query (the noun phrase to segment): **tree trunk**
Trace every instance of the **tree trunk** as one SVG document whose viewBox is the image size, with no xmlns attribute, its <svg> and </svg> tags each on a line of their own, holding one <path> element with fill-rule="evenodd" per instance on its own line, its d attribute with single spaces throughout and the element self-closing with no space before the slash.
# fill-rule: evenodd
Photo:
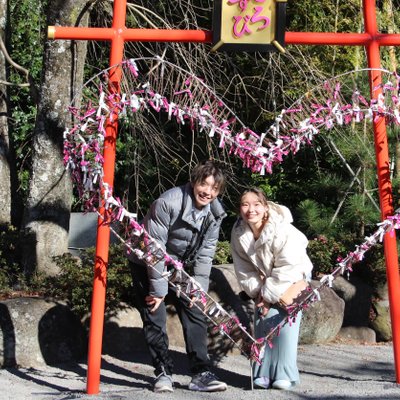
<svg viewBox="0 0 400 400">
<path fill-rule="evenodd" d="M 393 5 L 392 0 L 384 0 L 383 5 L 383 11 L 386 17 L 387 25 L 387 32 L 390 34 L 398 33 L 397 32 L 395 24 L 394 19 Z M 395 50 L 395 46 L 389 46 L 388 48 L 390 63 L 390 67 L 392 71 L 396 71 L 397 69 L 397 63 Z"/>
<path fill-rule="evenodd" d="M 7 86 L 4 84 L 0 84 L 0 225 L 11 223 L 11 190 L 10 167 L 10 146 L 8 128 Z M 6 41 L 5 35 L 7 23 L 7 0 L 0 0 L 0 35 L 4 44 Z M 6 61 L 5 56 L 1 50 L 0 52 L 0 80 L 4 82 L 7 81 L 6 66 Z"/>
<path fill-rule="evenodd" d="M 63 133 L 67 127 L 71 125 L 72 118 L 67 108 L 82 86 L 83 78 L 83 70 L 87 45 L 86 41 L 77 42 L 66 40 L 46 41 L 45 48 L 44 63 L 38 111 L 34 134 L 33 149 L 32 174 L 30 180 L 29 194 L 24 215 L 24 234 L 23 265 L 27 275 L 37 272 L 46 275 L 55 275 L 60 272 L 53 260 L 54 256 L 64 254 L 68 249 L 68 239 L 69 221 L 72 198 L 72 187 L 70 178 L 63 165 Z M 50 0 L 48 8 L 48 25 L 74 26 L 87 25 L 86 1 L 80 0 Z"/>
</svg>

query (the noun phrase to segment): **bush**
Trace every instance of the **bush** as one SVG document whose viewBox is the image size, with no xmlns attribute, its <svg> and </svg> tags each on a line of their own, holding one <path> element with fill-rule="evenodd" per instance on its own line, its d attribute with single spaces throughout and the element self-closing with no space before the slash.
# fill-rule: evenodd
<svg viewBox="0 0 400 400">
<path fill-rule="evenodd" d="M 314 266 L 313 273 L 313 278 L 317 277 L 321 274 L 330 274 L 338 265 L 338 257 L 343 258 L 356 249 L 355 239 L 349 236 L 339 243 L 334 239 L 323 236 L 319 236 L 309 242 L 308 253 Z M 367 251 L 361 261 L 354 262 L 352 266 L 352 271 L 350 271 L 350 277 L 357 276 L 374 289 L 386 282 L 386 273 L 385 260 L 383 252 L 383 246 L 378 243 Z"/>
<path fill-rule="evenodd" d="M 18 250 L 19 234 L 17 228 L 11 225 L 8 224 L 0 226 L 0 293 L 3 297 L 7 296 L 17 287 L 25 287 L 25 279 L 20 266 L 18 257 L 19 253 Z"/>
<path fill-rule="evenodd" d="M 81 317 L 90 311 L 94 274 L 94 270 L 95 248 L 89 248 L 82 251 L 79 258 L 67 253 L 61 256 L 55 257 L 55 261 L 60 268 L 61 272 L 55 277 L 46 277 L 41 284 L 46 295 L 57 298 L 61 298 L 68 301 L 69 305 L 74 312 Z M 119 308 L 122 302 L 130 301 L 131 296 L 132 280 L 123 244 L 110 245 L 109 256 L 109 261 L 107 271 L 106 308 L 110 312 Z"/>
<path fill-rule="evenodd" d="M 58 276 L 46 276 L 39 274 L 32 275 L 28 282 L 25 278 L 17 258 L 18 253 L 16 245 L 19 239 L 17 228 L 11 226 L 1 227 L 0 234 L 0 294 L 4 298 L 13 296 L 13 292 L 25 295 L 38 295 L 67 301 L 72 311 L 81 317 L 90 312 L 93 287 L 94 271 L 95 248 L 93 247 L 82 250 L 79 257 L 67 253 L 53 258 L 60 270 Z M 106 305 L 107 311 L 111 313 L 121 307 L 122 302 L 132 303 L 132 279 L 125 250 L 123 244 L 110 245 L 107 273 Z M 218 243 L 214 261 L 217 264 L 232 263 L 229 241 L 222 241 Z"/>
<path fill-rule="evenodd" d="M 54 258 L 61 271 L 56 277 L 45 277 L 47 278 L 36 277 L 34 284 L 37 290 L 42 290 L 45 295 L 66 300 L 67 300 L 70 307 L 78 316 L 82 317 L 90 311 L 94 276 L 93 274 L 95 254 L 95 248 L 88 248 L 81 252 L 80 257 L 76 257 L 68 253 Z M 107 271 L 107 282 L 106 307 L 109 313 L 118 309 L 123 302 L 132 303 L 132 297 L 131 289 L 132 285 L 132 279 L 123 243 L 115 245 L 110 245 L 109 258 L 109 263 Z M 227 241 L 222 241 L 218 243 L 214 261 L 217 264 L 224 264 L 232 262 L 230 250 L 230 243 Z"/>
<path fill-rule="evenodd" d="M 320 235 L 314 239 L 309 241 L 307 252 L 314 266 L 313 273 L 313 277 L 317 277 L 321 274 L 329 274 L 337 267 L 338 257 L 346 254 L 346 250 L 343 244 L 336 242 L 335 239 L 330 238 Z"/>
<path fill-rule="evenodd" d="M 230 242 L 228 241 L 218 241 L 217 246 L 213 262 L 215 265 L 228 264 L 233 262 L 230 249 Z"/>
</svg>

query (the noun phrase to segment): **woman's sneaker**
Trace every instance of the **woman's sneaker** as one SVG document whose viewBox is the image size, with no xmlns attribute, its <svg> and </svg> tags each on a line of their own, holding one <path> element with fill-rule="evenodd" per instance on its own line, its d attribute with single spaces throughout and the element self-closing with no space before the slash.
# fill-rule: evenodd
<svg viewBox="0 0 400 400">
<path fill-rule="evenodd" d="M 153 387 L 154 392 L 173 392 L 173 381 L 171 376 L 167 374 L 164 371 L 158 375 L 155 379 Z"/>
<path fill-rule="evenodd" d="M 189 389 L 195 391 L 211 392 L 218 391 L 223 391 L 227 389 L 226 383 L 219 381 L 217 377 L 213 373 L 209 371 L 204 371 L 206 372 L 199 373 L 194 376 L 189 384 Z"/>
<path fill-rule="evenodd" d="M 289 390 L 293 388 L 294 387 L 294 383 L 293 385 L 292 382 L 285 380 L 277 380 L 272 383 L 272 387 L 275 389 L 284 390 Z"/>
<path fill-rule="evenodd" d="M 254 380 L 254 385 L 261 388 L 268 389 L 270 385 L 270 380 L 266 377 L 259 377 L 255 379 Z"/>
</svg>

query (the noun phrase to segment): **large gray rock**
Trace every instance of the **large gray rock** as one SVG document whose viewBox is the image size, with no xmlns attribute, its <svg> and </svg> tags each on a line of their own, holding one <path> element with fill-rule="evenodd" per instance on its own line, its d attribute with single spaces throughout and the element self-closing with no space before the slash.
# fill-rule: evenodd
<svg viewBox="0 0 400 400">
<path fill-rule="evenodd" d="M 24 272 L 28 275 L 34 274 L 36 270 L 46 276 L 56 276 L 61 272 L 60 268 L 54 260 L 54 257 L 61 255 L 67 252 L 67 247 L 68 233 L 65 224 L 57 223 L 50 216 L 47 220 L 43 218 L 38 221 L 32 221 L 26 226 L 23 238 L 21 243 Z M 54 212 L 56 215 L 59 211 L 56 208 Z"/>
<path fill-rule="evenodd" d="M 380 341 L 392 341 L 392 330 L 390 312 L 389 306 L 382 302 L 375 302 L 374 307 L 375 316 L 370 323 L 370 327 L 375 331 L 377 340 Z"/>
<path fill-rule="evenodd" d="M 335 338 L 342 325 L 344 309 L 344 301 L 338 297 L 332 289 L 324 288 L 321 294 L 321 300 L 304 312 L 301 327 L 301 343 L 318 343 L 329 342 Z M 121 355 L 128 354 L 136 349 L 145 347 L 142 330 L 142 322 L 139 314 L 134 308 L 126 306 L 112 316 L 106 316 L 103 344 L 103 352 L 113 355 Z M 238 295 L 241 290 L 237 282 L 232 264 L 212 267 L 209 295 L 232 315 L 236 316 L 251 335 L 253 315 L 253 301 L 242 301 Z M 214 329 L 214 325 L 210 320 L 209 325 L 209 353 L 216 362 L 229 353 L 238 354 L 241 350 L 230 339 Z M 168 305 L 167 329 L 171 346 L 184 347 L 184 342 L 181 325 L 173 307 Z M 240 344 L 240 332 L 236 331 L 231 336 Z M 315 281 L 312 285 L 316 286 L 319 282 Z"/>
<path fill-rule="evenodd" d="M 106 315 L 103 343 L 103 352 L 107 354 L 123 356 L 146 346 L 143 336 L 142 327 L 142 322 L 138 311 L 132 307 L 125 305 L 111 315 Z M 237 294 L 240 290 L 240 288 L 235 277 L 232 265 L 222 265 L 212 268 L 210 288 L 209 295 L 231 314 L 238 316 L 242 324 L 251 329 L 250 323 L 252 316 L 252 306 L 248 303 L 242 301 Z M 239 348 L 226 336 L 222 336 L 220 332 L 215 330 L 215 326 L 212 321 L 209 321 L 209 350 L 210 354 L 214 360 L 218 360 L 225 356 L 228 352 L 232 352 L 236 354 L 240 352 Z M 181 324 L 178 316 L 173 306 L 168 305 L 167 330 L 171 347 L 185 347 Z M 232 336 L 237 340 L 239 332 L 235 331 Z"/>
<path fill-rule="evenodd" d="M 333 340 L 341 329 L 343 321 L 345 303 L 330 287 L 325 287 L 320 290 L 321 300 L 315 302 L 307 309 L 303 313 L 300 329 L 299 343 L 304 344 L 321 343 L 325 343 Z M 312 281 L 311 284 L 313 288 L 317 287 L 320 285 L 319 281 Z"/>
<path fill-rule="evenodd" d="M 85 355 L 86 341 L 82 324 L 66 305 L 56 302 L 34 297 L 22 297 L 7 300 L 0 302 L 0 363 L 4 366 L 20 366 L 28 368 L 80 360 Z"/>
<path fill-rule="evenodd" d="M 388 289 L 387 282 L 377 288 L 376 292 L 376 298 L 372 305 L 373 309 L 373 315 L 370 322 L 370 326 L 376 333 L 377 340 L 382 341 L 388 341 L 392 340 L 392 330 L 389 299 Z"/>
<path fill-rule="evenodd" d="M 361 327 L 366 329 L 371 328 L 375 333 L 376 341 L 388 341 L 392 340 L 392 333 L 387 284 L 383 284 L 375 289 L 375 293 L 371 287 L 356 277 L 352 277 L 348 280 L 342 277 L 337 277 L 334 282 L 333 287 L 336 293 L 345 300 L 345 312 L 344 316 L 343 327 Z M 354 336 L 357 337 L 355 328 L 353 330 Z M 364 340 L 360 337 L 360 341 Z"/>
<path fill-rule="evenodd" d="M 348 340 L 366 344 L 376 344 L 376 334 L 374 330 L 370 328 L 366 327 L 352 326 L 348 326 L 346 327 L 342 327 L 338 334 L 337 339 L 343 339 L 348 342 Z"/>
<path fill-rule="evenodd" d="M 237 281 L 232 263 L 231 264 L 213 266 L 210 278 L 210 282 L 209 295 L 216 301 L 231 315 L 237 317 L 241 324 L 247 332 L 251 333 L 253 317 L 253 301 L 244 301 L 240 299 L 239 295 L 241 288 Z M 240 348 L 243 344 L 242 338 L 247 339 L 247 335 L 241 329 L 237 328 L 232 331 L 230 335 L 236 344 L 226 336 L 220 333 L 215 325 L 210 320 L 209 327 L 209 351 L 215 362 L 220 360 L 229 353 L 240 354 Z"/>
<path fill-rule="evenodd" d="M 345 306 L 343 326 L 369 326 L 371 304 L 373 289 L 361 280 L 352 276 L 350 281 L 341 276 L 338 276 L 333 282 L 333 289 L 345 302 Z"/>
<path fill-rule="evenodd" d="M 113 311 L 112 314 L 106 313 L 105 317 L 102 353 L 122 358 L 129 357 L 134 351 L 143 350 L 146 346 L 142 329 L 143 325 L 140 315 L 136 308 L 127 304 L 121 304 L 121 308 L 117 311 Z M 168 306 L 167 330 L 169 338 L 170 346 L 184 347 L 184 343 L 183 334 L 180 322 L 175 310 L 172 306 Z"/>
</svg>

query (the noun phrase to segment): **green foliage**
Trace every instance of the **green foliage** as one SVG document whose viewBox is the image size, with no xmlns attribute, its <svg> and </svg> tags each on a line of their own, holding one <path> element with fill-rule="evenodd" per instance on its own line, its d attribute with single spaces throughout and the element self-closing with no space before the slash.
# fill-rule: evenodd
<svg viewBox="0 0 400 400">
<path fill-rule="evenodd" d="M 379 221 L 380 215 L 379 210 L 373 207 L 369 201 L 367 202 L 365 197 L 363 194 L 359 194 L 355 193 L 349 200 L 346 205 L 344 212 L 344 218 L 348 227 L 352 227 L 353 232 L 357 232 L 364 231 L 364 227 L 367 225 L 373 225 Z"/>
<path fill-rule="evenodd" d="M 42 71 L 44 44 L 47 30 L 46 19 L 47 0 L 43 0 L 39 2 L 33 2 L 29 0 L 9 0 L 8 52 L 11 58 L 19 65 L 26 69 L 29 73 L 29 78 L 22 72 L 14 68 L 9 68 L 9 81 L 17 85 L 29 83 L 31 87 L 10 86 L 8 91 L 10 116 L 9 123 L 10 139 L 15 152 L 17 174 L 19 179 L 18 191 L 23 197 L 27 196 L 29 170 L 30 166 L 31 148 L 30 142 L 35 125 L 37 100 L 34 95 L 39 87 Z"/>
<path fill-rule="evenodd" d="M 82 251 L 79 258 L 68 253 L 54 258 L 61 270 L 60 274 L 55 277 L 48 277 L 44 279 L 41 285 L 46 295 L 67 300 L 72 310 L 78 315 L 82 317 L 90 311 L 94 274 L 94 270 L 95 248 L 90 248 Z M 110 245 L 109 262 L 107 269 L 107 284 L 106 307 L 110 313 L 120 307 L 120 303 L 129 300 L 132 281 L 127 259 L 122 245 Z"/>
<path fill-rule="evenodd" d="M 300 202 L 297 211 L 299 215 L 298 219 L 295 220 L 301 230 L 309 237 L 314 237 L 318 235 L 333 235 L 337 230 L 338 224 L 337 220 L 335 224 L 331 223 L 331 217 L 329 214 L 328 209 L 321 204 L 314 200 L 310 199 L 307 199 Z"/>
<path fill-rule="evenodd" d="M 37 84 L 42 72 L 43 49 L 43 45 L 47 30 L 46 21 L 47 0 L 43 0 L 39 2 L 34 2 L 27 0 L 9 0 L 10 29 L 10 54 L 15 61 L 20 65 L 29 70 L 30 75 Z M 13 82 L 22 83 L 24 78 L 19 72 L 12 71 L 11 79 Z"/>
<path fill-rule="evenodd" d="M 313 273 L 313 277 L 319 279 L 322 274 L 328 274 L 338 267 L 339 260 L 348 255 L 357 248 L 357 242 L 362 242 L 351 235 L 344 235 L 339 239 L 320 235 L 314 239 L 309 241 L 307 252 L 314 266 Z M 356 276 L 373 288 L 377 288 L 386 282 L 386 268 L 382 244 L 378 243 L 371 247 L 364 255 L 362 260 L 353 263 L 352 269 L 349 273 L 349 279 Z"/>
<path fill-rule="evenodd" d="M 318 174 L 315 180 L 310 183 L 311 194 L 315 195 L 318 194 L 319 202 L 327 206 L 333 206 L 338 203 L 343 195 L 346 185 L 346 181 L 339 175 L 334 171 L 328 171 L 330 170 L 322 171 Z"/>
<path fill-rule="evenodd" d="M 213 263 L 217 265 L 226 264 L 232 263 L 232 258 L 230 248 L 230 242 L 228 241 L 220 241 L 217 243 L 217 247 L 214 258 Z"/>
<path fill-rule="evenodd" d="M 290 31 L 315 32 L 359 32 L 362 26 L 362 15 L 359 0 L 337 1 L 333 2 L 329 0 L 315 2 L 311 0 L 304 0 L 288 3 L 288 26 Z M 347 70 L 353 70 L 365 64 L 364 54 L 355 46 L 302 46 L 302 53 L 319 69 L 328 71 L 332 75 L 336 75 Z"/>
<path fill-rule="evenodd" d="M 307 248 L 308 254 L 314 266 L 313 272 L 313 276 L 316 277 L 321 274 L 329 274 L 337 267 L 338 257 L 346 255 L 346 250 L 342 243 L 338 243 L 335 239 L 320 235 L 314 239 L 309 241 L 308 250 Z"/>
<path fill-rule="evenodd" d="M 19 234 L 17 229 L 11 225 L 2 225 L 0 228 L 0 293 L 2 296 L 6 296 L 13 290 L 14 286 L 20 285 L 24 283 L 24 278 L 19 263 L 19 253 L 18 248 Z"/>
<path fill-rule="evenodd" d="M 264 192 L 267 198 L 267 199 L 272 200 L 271 201 L 275 199 L 277 188 L 276 186 L 272 186 L 268 180 L 265 177 L 258 174 L 252 174 L 251 178 L 253 186 L 258 187 Z"/>
</svg>

